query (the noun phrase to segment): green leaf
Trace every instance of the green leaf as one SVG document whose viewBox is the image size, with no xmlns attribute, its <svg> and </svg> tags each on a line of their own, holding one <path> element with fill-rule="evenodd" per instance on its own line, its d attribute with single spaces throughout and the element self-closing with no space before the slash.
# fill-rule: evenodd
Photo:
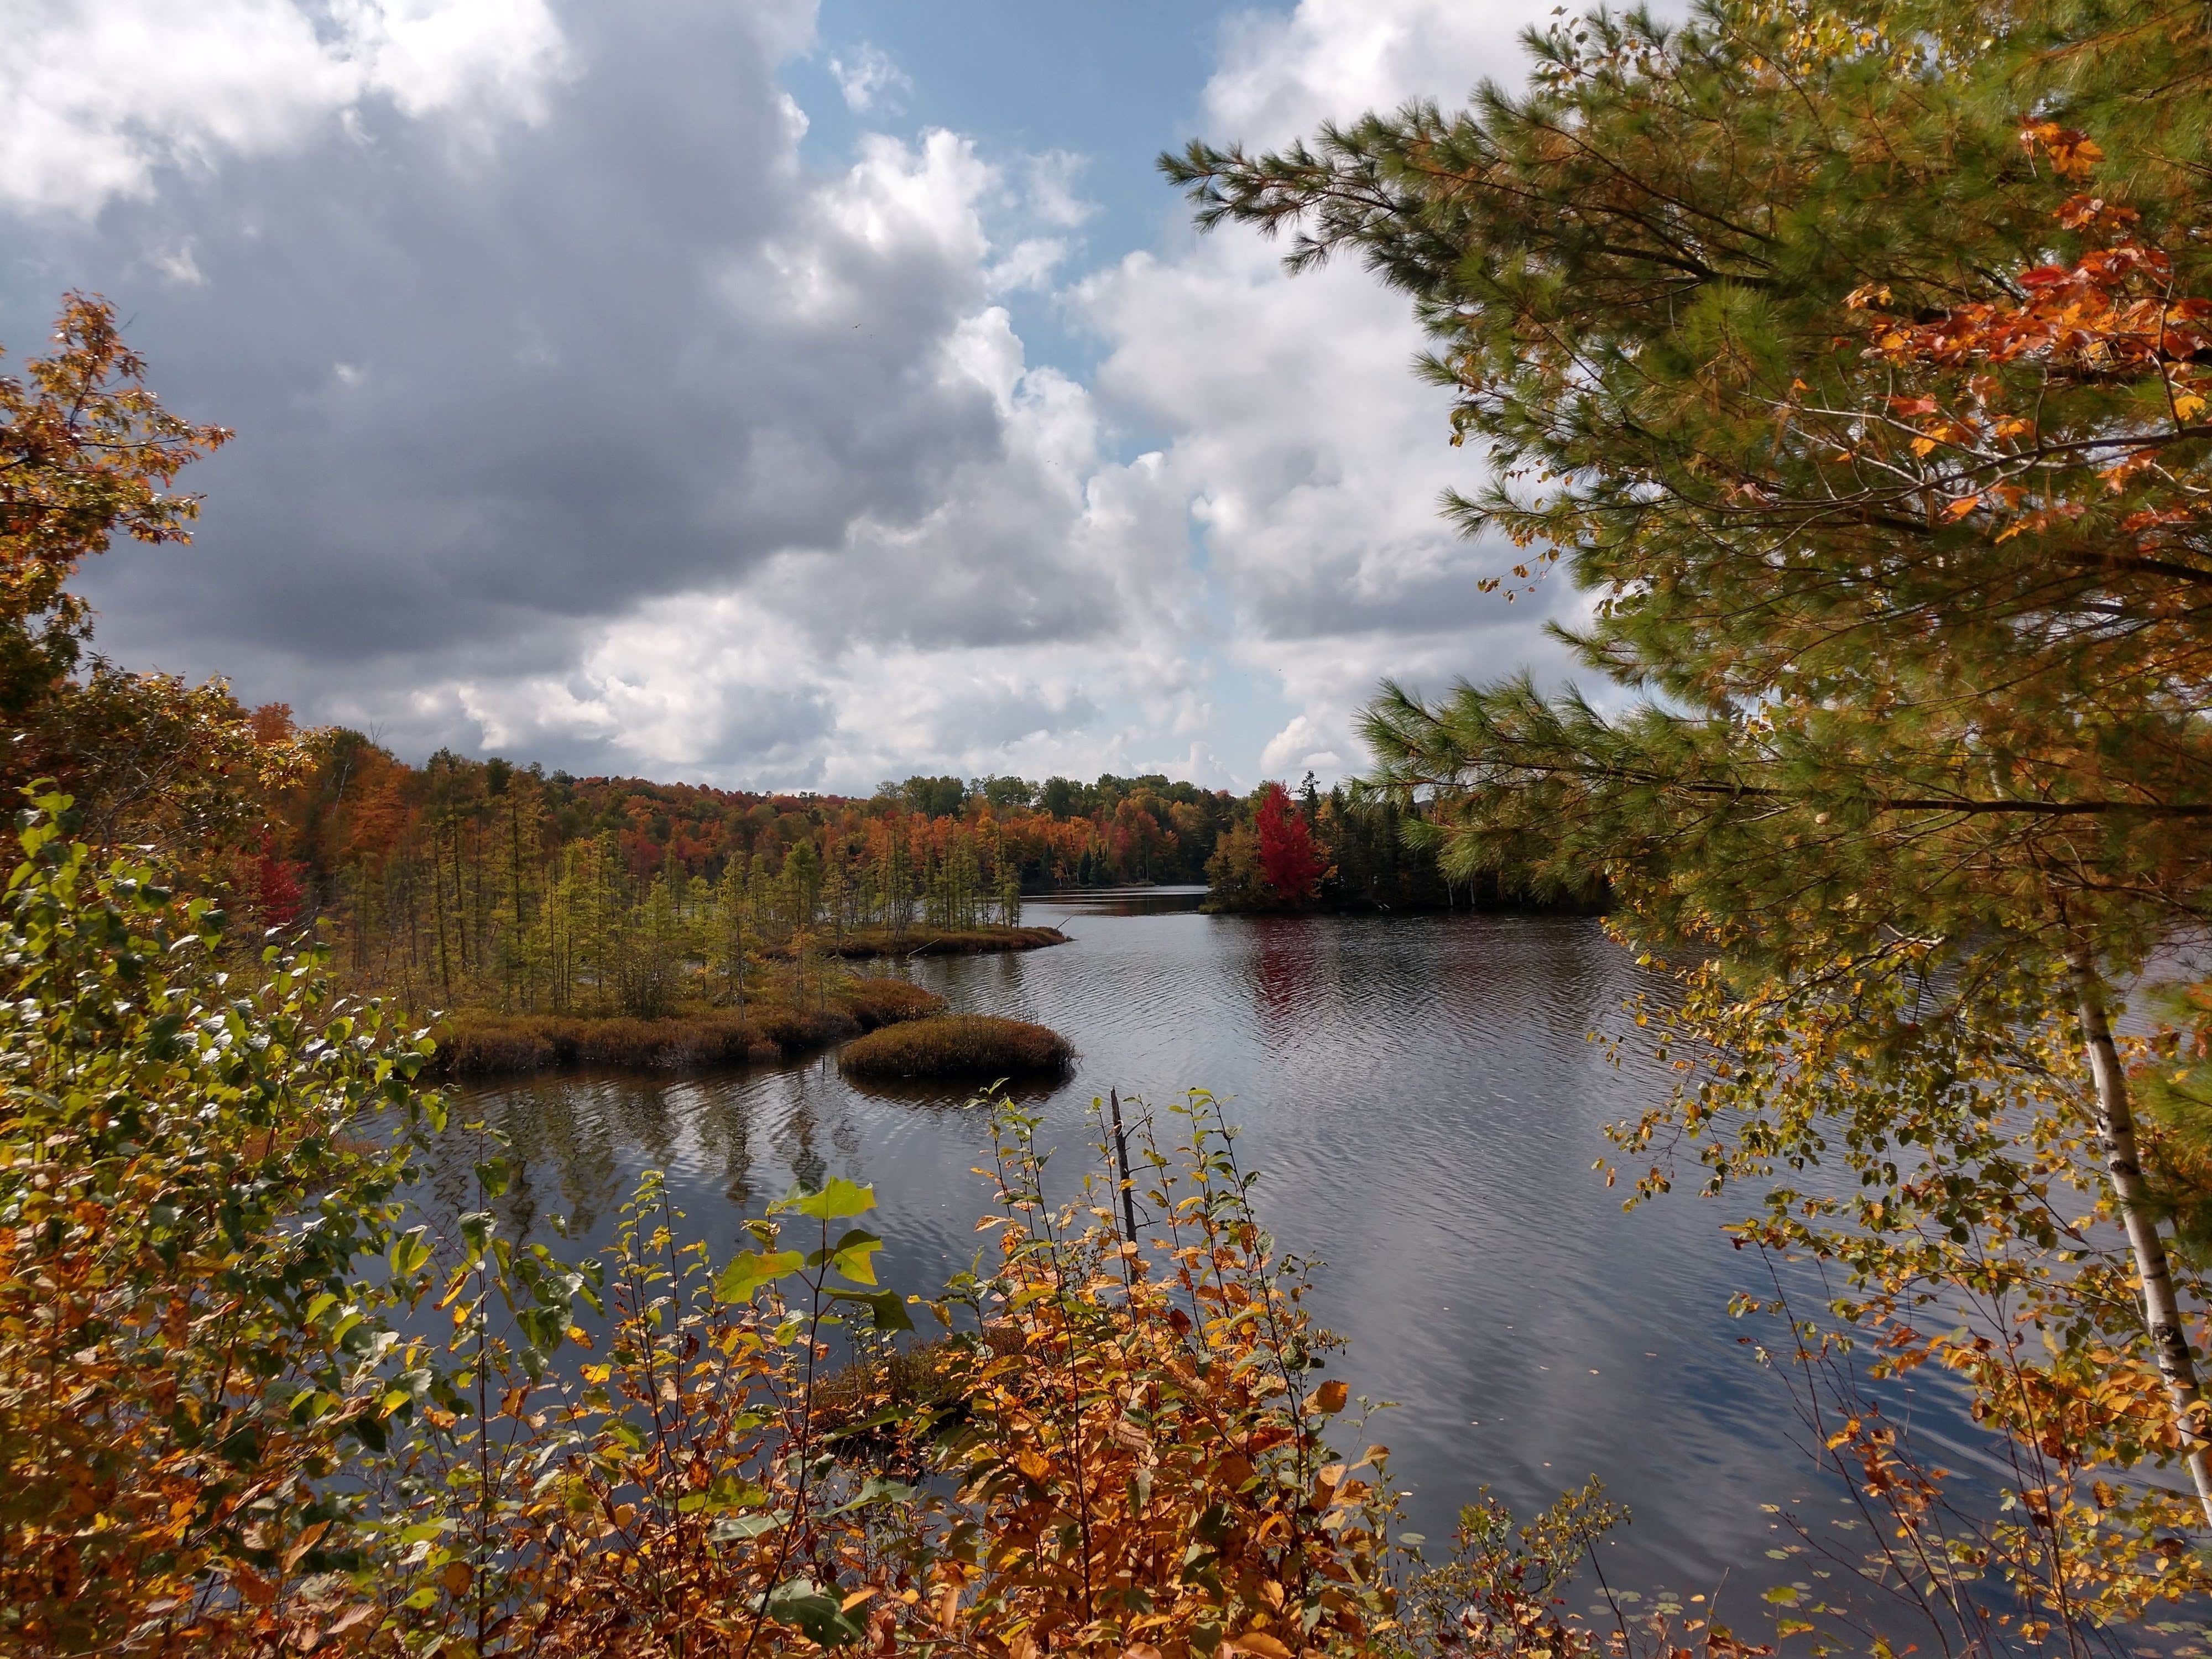
<svg viewBox="0 0 2212 1659">
<path fill-rule="evenodd" d="M 860 1214 L 876 1207 L 876 1199 L 872 1188 L 861 1186 L 841 1177 L 833 1177 L 820 1191 L 810 1194 L 797 1190 L 771 1207 L 775 1210 L 790 1212 L 822 1220 L 843 1219 Z"/>
<path fill-rule="evenodd" d="M 394 1240 L 389 1249 L 388 1255 L 393 1279 L 403 1280 L 410 1276 L 429 1260 L 431 1250 L 422 1237 L 424 1229 L 416 1228 Z"/>
<path fill-rule="evenodd" d="M 875 1503 L 906 1503 L 915 1498 L 917 1488 L 881 1477 L 872 1477 L 866 1481 L 859 1492 L 849 1501 L 829 1511 L 830 1515 L 842 1515 Z"/>
<path fill-rule="evenodd" d="M 1770 1588 L 1763 1593 L 1763 1599 L 1771 1603 L 1786 1607 L 1796 1607 L 1799 1599 L 1799 1592 L 1793 1587 L 1784 1585 Z"/>
<path fill-rule="evenodd" d="M 872 1256 L 883 1248 L 882 1241 L 874 1235 L 855 1229 L 847 1232 L 834 1246 L 831 1264 L 839 1274 L 854 1282 L 872 1286 L 878 1284 Z"/>
<path fill-rule="evenodd" d="M 763 1513 L 721 1517 L 708 1527 L 708 1536 L 711 1542 L 731 1542 L 751 1539 L 773 1530 L 781 1523 L 779 1517 Z"/>
<path fill-rule="evenodd" d="M 748 1303 L 761 1285 L 775 1282 L 799 1270 L 804 1261 L 799 1251 L 763 1252 L 743 1252 L 732 1259 L 716 1281 L 716 1294 L 724 1303 Z"/>
<path fill-rule="evenodd" d="M 827 1293 L 838 1299 L 865 1304 L 871 1309 L 873 1326 L 877 1330 L 889 1332 L 911 1332 L 915 1328 L 906 1310 L 903 1298 L 895 1291 L 884 1290 L 869 1293 L 833 1289 Z"/>
<path fill-rule="evenodd" d="M 817 1586 L 811 1579 L 797 1578 L 776 1586 L 766 1597 L 769 1614 L 781 1623 L 796 1626 L 811 1639 L 824 1646 L 840 1645 L 859 1641 L 864 1633 L 862 1626 L 842 1609 L 840 1597 Z"/>
</svg>

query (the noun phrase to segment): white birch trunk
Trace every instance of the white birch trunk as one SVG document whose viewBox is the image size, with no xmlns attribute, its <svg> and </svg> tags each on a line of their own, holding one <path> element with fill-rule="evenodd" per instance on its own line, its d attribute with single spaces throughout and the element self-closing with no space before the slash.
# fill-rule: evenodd
<svg viewBox="0 0 2212 1659">
<path fill-rule="evenodd" d="M 2096 1125 L 2112 1185 L 2141 1281 L 2142 1309 L 2158 1369 L 2168 1391 L 2185 1459 L 2209 1525 L 2212 1525 L 2212 1446 L 2203 1416 L 2204 1405 L 2165 1245 L 2159 1232 L 2141 1167 L 2126 1078 L 2119 1059 L 2106 1012 L 2101 981 L 2086 952 L 2076 951 L 2070 961 L 2095 1091 Z"/>
</svg>

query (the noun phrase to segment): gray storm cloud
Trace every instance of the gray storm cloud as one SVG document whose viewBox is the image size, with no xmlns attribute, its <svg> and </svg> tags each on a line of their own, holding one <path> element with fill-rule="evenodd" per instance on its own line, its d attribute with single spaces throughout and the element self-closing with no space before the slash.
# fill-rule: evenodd
<svg viewBox="0 0 2212 1659">
<path fill-rule="evenodd" d="M 0 186 L 0 339 L 27 356 L 64 287 L 106 291 L 173 407 L 237 428 L 238 441 L 186 477 L 210 501 L 195 548 L 118 550 L 87 573 L 103 648 L 125 662 L 234 677 L 242 693 L 370 728 L 402 749 L 501 749 L 561 765 L 852 787 L 904 769 L 1085 770 L 1204 751 L 1225 664 L 1304 711 L 1269 749 L 1348 753 L 1346 714 L 1379 672 L 1486 667 L 1463 656 L 1528 653 L 1529 610 L 1499 628 L 1475 586 L 1496 561 L 1437 523 L 1432 503 L 1466 463 L 1442 444 L 1441 408 L 1404 371 L 1413 339 L 1402 303 L 1348 272 L 1295 284 L 1232 238 L 1106 266 L 1057 292 L 1107 348 L 1095 386 L 1031 362 L 994 296 L 1009 285 L 1048 286 L 1080 222 L 1079 157 L 985 156 L 957 134 L 866 135 L 842 166 L 801 165 L 805 120 L 777 76 L 811 41 L 812 9 L 661 0 L 617 10 L 529 0 L 429 0 L 317 11 L 315 0 L 226 0 L 184 14 L 135 0 L 136 28 L 101 38 L 118 83 L 174 68 L 155 106 L 105 105 L 39 64 L 95 52 L 77 10 L 45 0 L 0 0 L 0 18 L 37 46 L 0 65 L 0 155 L 18 187 Z M 1291 122 L 1370 16 L 1311 0 L 1273 33 L 1248 19 L 1213 88 L 1213 118 Z M 1479 64 L 1499 33 L 1420 0 L 1388 25 L 1377 86 L 1450 44 Z M 1120 453 L 1122 416 L 1169 436 L 1158 453 Z M 876 88 L 896 88 L 903 70 L 856 55 Z M 1249 776 L 1264 730 L 1223 777 Z"/>
</svg>

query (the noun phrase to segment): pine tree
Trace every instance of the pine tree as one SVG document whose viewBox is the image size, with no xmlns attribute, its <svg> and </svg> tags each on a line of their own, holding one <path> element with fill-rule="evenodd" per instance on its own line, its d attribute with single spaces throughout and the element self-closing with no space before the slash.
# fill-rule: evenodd
<svg viewBox="0 0 2212 1659">
<path fill-rule="evenodd" d="M 1524 866 L 1562 885 L 1601 870 L 1624 901 L 1621 926 L 1649 951 L 1717 952 L 1717 979 L 1695 976 L 1687 1036 L 1796 1056 L 1796 1071 L 1727 1060 L 1667 1122 L 1710 1135 L 1720 1105 L 1758 1114 L 1765 1155 L 1708 1153 L 1717 1181 L 1821 1156 L 1833 1115 L 1850 1150 L 1923 1146 L 1958 1168 L 1954 1187 L 1921 1192 L 1887 1165 L 1891 1205 L 1814 1240 L 1893 1289 L 1922 1270 L 1865 1242 L 1911 1224 L 2002 1238 L 2017 1227 L 2020 1143 L 1991 1139 L 1983 1103 L 2057 1065 L 2100 1147 L 2103 1200 L 2129 1236 L 2134 1320 L 2099 1305 L 2116 1283 L 2087 1269 L 2050 1308 L 2155 1368 L 2172 1401 L 2168 1425 L 2212 1520 L 2212 1439 L 2110 1024 L 2115 987 L 2212 902 L 2212 240 L 2206 130 L 2212 39 L 2202 11 L 2125 0 L 2116 5 L 1703 6 L 1686 27 L 1598 15 L 1534 36 L 1528 88 L 1483 88 L 1464 112 L 1417 105 L 1259 158 L 1199 144 L 1163 165 L 1194 193 L 1201 221 L 1297 229 L 1293 269 L 1350 252 L 1410 297 L 1434 344 L 1424 371 L 1455 395 L 1451 440 L 1487 448 L 1493 481 L 1451 504 L 1462 527 L 1524 550 L 1505 586 L 1557 559 L 1595 603 L 1571 641 L 1588 667 L 1651 698 L 1616 716 L 1521 680 L 1461 687 L 1437 702 L 1388 686 L 1365 722 L 1380 791 L 1405 806 L 1432 803 L 1455 876 Z M 2028 1058 L 2027 1032 L 2062 1032 L 2070 1059 Z M 2073 1350 L 2039 1374 L 2059 1387 Z M 2068 1158 L 2060 1130 L 2034 1156 Z"/>
</svg>

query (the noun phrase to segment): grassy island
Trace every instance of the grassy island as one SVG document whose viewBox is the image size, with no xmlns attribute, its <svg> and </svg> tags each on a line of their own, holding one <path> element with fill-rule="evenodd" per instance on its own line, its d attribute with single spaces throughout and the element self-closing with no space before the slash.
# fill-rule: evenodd
<svg viewBox="0 0 2212 1659">
<path fill-rule="evenodd" d="M 1073 1046 L 1063 1036 L 1040 1024 L 1000 1018 L 968 1015 L 922 1018 L 884 1029 L 847 1044 L 839 1053 L 840 1068 L 856 1077 L 890 1080 L 953 1079 L 973 1080 L 1064 1073 L 1073 1056 Z"/>
<path fill-rule="evenodd" d="M 1068 943 L 1068 936 L 1053 927 L 979 923 L 969 927 L 911 928 L 896 933 L 884 929 L 860 930 L 817 942 L 823 954 L 848 959 L 944 955 L 969 955 L 1024 951 Z"/>
<path fill-rule="evenodd" d="M 757 1002 L 746 1008 L 699 1006 L 652 1018 L 461 1010 L 437 1027 L 437 1066 L 448 1075 L 465 1076 L 597 1065 L 668 1070 L 793 1059 L 854 1035 L 942 1012 L 945 1004 L 935 994 L 901 979 L 861 979 L 825 992 L 805 1006 Z"/>
</svg>

